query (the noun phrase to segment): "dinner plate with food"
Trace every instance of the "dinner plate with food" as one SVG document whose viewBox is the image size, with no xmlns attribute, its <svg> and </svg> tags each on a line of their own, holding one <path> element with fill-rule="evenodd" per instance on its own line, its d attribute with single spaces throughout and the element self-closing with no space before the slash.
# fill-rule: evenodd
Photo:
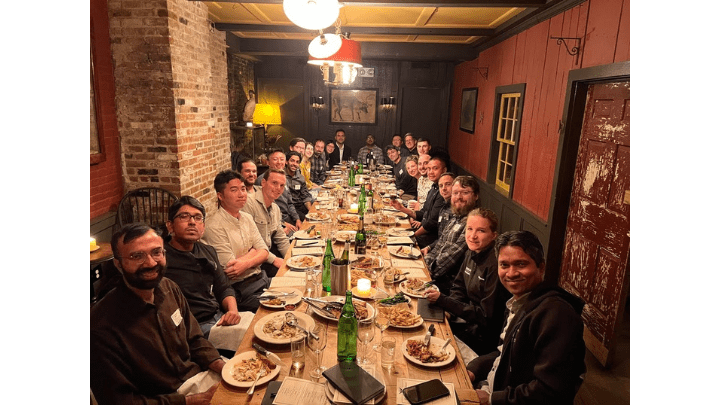
<svg viewBox="0 0 720 405">
<path fill-rule="evenodd" d="M 331 219 L 331 215 L 325 212 L 311 212 L 307 214 L 306 213 L 306 218 L 311 221 L 328 221 Z"/>
<path fill-rule="evenodd" d="M 338 221 L 342 223 L 360 224 L 359 223 L 359 216 L 356 214 L 342 214 L 338 215 Z"/>
<path fill-rule="evenodd" d="M 389 320 L 389 326 L 402 329 L 409 329 L 418 327 L 422 325 L 424 321 L 421 316 L 411 311 L 407 303 L 402 303 L 390 306 L 382 305 L 377 306 L 379 311 L 387 316 Z"/>
<path fill-rule="evenodd" d="M 407 279 L 406 275 L 409 274 L 409 273 L 397 268 L 392 267 L 388 269 L 387 268 L 386 273 L 392 274 L 393 278 L 393 284 L 401 282 L 406 280 Z"/>
<path fill-rule="evenodd" d="M 339 231 L 357 231 L 358 227 L 359 227 L 359 223 L 338 223 L 337 228 L 335 228 Z"/>
<path fill-rule="evenodd" d="M 354 241 L 356 233 L 356 231 L 352 230 L 344 230 L 340 231 L 337 231 L 334 236 L 336 241 L 341 242 L 350 242 Z"/>
<path fill-rule="evenodd" d="M 387 234 L 388 236 L 405 237 L 410 237 L 414 235 L 414 231 L 410 229 L 406 228 L 402 228 L 397 227 L 388 229 Z"/>
<path fill-rule="evenodd" d="M 286 287 L 282 288 L 275 288 L 270 291 L 266 291 L 259 297 L 266 296 L 279 296 L 275 298 L 266 300 L 259 300 L 260 304 L 266 307 L 274 309 L 284 309 L 286 305 L 297 305 L 302 299 L 303 294 L 301 290 L 295 288 Z M 294 293 L 296 295 L 284 297 L 277 293 L 285 293 L 290 294 Z"/>
<path fill-rule="evenodd" d="M 399 287 L 402 292 L 411 297 L 418 298 L 423 298 L 425 293 L 426 292 L 432 290 L 439 290 L 435 285 L 431 284 L 426 280 L 424 280 L 417 278 L 410 278 L 405 281 L 400 283 Z"/>
<path fill-rule="evenodd" d="M 248 388 L 252 386 L 258 374 L 264 369 L 265 375 L 257 380 L 257 386 L 264 384 L 275 378 L 279 374 L 281 366 L 276 365 L 253 350 L 238 354 L 227 361 L 223 367 L 221 374 L 223 379 L 227 383 L 233 386 L 243 388 Z"/>
<path fill-rule="evenodd" d="M 296 239 L 320 239 L 320 236 L 321 237 L 319 233 L 313 229 L 310 233 L 304 230 L 299 230 L 293 233 L 293 237 Z"/>
<path fill-rule="evenodd" d="M 397 223 L 398 217 L 394 215 L 382 214 L 375 214 L 373 218 L 373 222 L 376 224 L 381 225 L 396 225 Z"/>
<path fill-rule="evenodd" d="M 443 351 L 440 351 L 446 342 L 442 339 L 431 335 L 430 343 L 427 347 L 423 344 L 424 336 L 421 335 L 410 338 L 404 341 L 402 345 L 402 352 L 406 359 L 421 366 L 430 367 L 442 367 L 448 365 L 455 359 L 456 355 L 455 351 L 452 345 L 447 345 Z"/>
<path fill-rule="evenodd" d="M 405 213 L 397 210 L 393 210 L 383 209 L 382 214 L 387 215 L 393 216 L 397 217 L 401 219 L 405 219 L 409 216 Z"/>
<path fill-rule="evenodd" d="M 327 296 L 319 298 L 321 300 L 333 304 L 323 307 L 335 316 L 331 317 L 321 311 L 317 311 L 314 307 L 310 306 L 315 314 L 330 321 L 337 321 L 340 316 L 342 307 L 345 301 L 345 297 L 341 296 Z M 375 309 L 368 303 L 359 299 L 353 299 L 353 305 L 355 309 L 356 316 L 358 320 L 371 319 L 375 316 Z M 324 304 L 318 304 L 321 306 Z"/>
<path fill-rule="evenodd" d="M 380 256 L 375 257 L 367 256 L 358 256 L 350 262 L 350 267 L 353 269 L 365 270 L 380 269 L 383 267 L 383 262 Z"/>
<path fill-rule="evenodd" d="M 309 255 L 300 255 L 298 256 L 294 256 L 287 260 L 287 265 L 293 270 L 304 270 L 320 265 L 322 262 L 322 258 L 320 257 Z"/>
<path fill-rule="evenodd" d="M 388 247 L 388 252 L 394 256 L 404 258 L 413 259 L 417 259 L 422 258 L 420 250 L 414 247 L 407 246 L 403 245 L 404 246 L 396 246 Z"/>
<path fill-rule="evenodd" d="M 292 327 L 285 322 L 285 313 L 293 313 L 297 319 L 298 325 L 307 330 L 314 328 L 315 323 L 311 316 L 301 312 L 295 311 L 283 311 L 269 314 L 257 321 L 253 329 L 255 336 L 262 341 L 272 344 L 286 344 L 304 338 L 305 334 L 298 328 Z"/>
</svg>

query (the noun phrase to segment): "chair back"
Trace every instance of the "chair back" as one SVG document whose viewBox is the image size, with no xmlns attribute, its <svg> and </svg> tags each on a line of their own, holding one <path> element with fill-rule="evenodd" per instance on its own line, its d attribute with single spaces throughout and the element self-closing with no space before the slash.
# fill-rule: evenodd
<svg viewBox="0 0 720 405">
<path fill-rule="evenodd" d="M 158 230 L 163 238 L 167 237 L 168 232 L 165 224 L 168 219 L 168 209 L 178 198 L 167 190 L 155 187 L 146 187 L 129 191 L 122 199 L 118 207 L 116 218 L 115 231 L 124 225 L 135 222 L 139 222 L 144 223 Z"/>
</svg>

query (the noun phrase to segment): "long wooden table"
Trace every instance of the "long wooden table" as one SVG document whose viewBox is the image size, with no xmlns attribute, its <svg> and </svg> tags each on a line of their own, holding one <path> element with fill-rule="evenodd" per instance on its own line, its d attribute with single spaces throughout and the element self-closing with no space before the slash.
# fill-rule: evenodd
<svg viewBox="0 0 720 405">
<path fill-rule="evenodd" d="M 401 344 L 408 338 L 425 334 L 431 324 L 436 324 L 434 336 L 444 340 L 453 337 L 447 318 L 443 323 L 425 321 L 422 326 L 411 329 L 398 329 L 391 327 L 384 331 L 385 335 L 395 337 L 396 344 L 394 367 L 390 370 L 380 367 L 380 353 L 372 350 L 372 345 L 379 341 L 381 333 L 377 329 L 373 341 L 368 344 L 370 358 L 374 360 L 377 370 L 382 370 L 384 381 L 387 388 L 387 395 L 382 404 L 395 404 L 398 393 L 397 382 L 398 378 L 407 378 L 428 380 L 436 378 L 453 384 L 461 404 L 476 404 L 480 402 L 468 376 L 467 371 L 454 338 L 451 341 L 457 355 L 456 359 L 446 366 L 438 368 L 423 367 L 407 361 L 402 353 Z M 316 363 L 314 351 L 307 349 L 305 367 L 298 372 L 294 372 L 291 367 L 290 345 L 275 345 L 267 343 L 255 337 L 253 329 L 257 321 L 267 315 L 282 310 L 273 310 L 261 306 L 256 313 L 236 353 L 253 351 L 252 344 L 257 343 L 280 357 L 284 363 L 276 380 L 280 381 L 289 376 L 310 380 L 310 373 Z M 261 404 L 267 388 L 267 383 L 257 387 L 253 396 L 247 396 L 247 389 L 234 387 L 222 381 L 211 402 L 215 405 L 226 404 Z M 336 352 L 337 334 L 337 323 L 329 321 L 313 313 L 314 321 L 327 325 L 327 345 L 321 362 L 327 369 L 337 364 Z M 301 302 L 294 311 L 307 312 L 307 303 Z M 282 277 L 290 270 L 285 264 L 275 277 Z M 411 298 L 411 308 L 417 310 L 417 299 Z M 390 259 L 386 248 L 380 251 L 385 258 Z M 409 220 L 404 220 L 401 226 L 409 228 Z M 306 222 L 301 229 L 306 229 L 311 225 Z M 429 281 L 429 273 L 426 266 L 424 271 Z M 285 259 L 291 258 L 291 248 Z M 358 341 L 358 355 L 362 347 Z M 384 289 L 392 295 L 392 290 Z M 382 280 L 378 280 L 378 284 L 382 284 Z M 341 210 L 337 214 L 345 212 Z"/>
</svg>

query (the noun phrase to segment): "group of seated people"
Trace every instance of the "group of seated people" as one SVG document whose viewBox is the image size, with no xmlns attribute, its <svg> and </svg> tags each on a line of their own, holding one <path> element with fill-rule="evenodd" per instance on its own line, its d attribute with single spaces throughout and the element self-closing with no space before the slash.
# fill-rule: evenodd
<svg viewBox="0 0 720 405">
<path fill-rule="evenodd" d="M 166 227 L 170 235 L 163 239 L 161 233 L 143 224 L 126 224 L 112 238 L 113 262 L 122 280 L 91 308 L 91 390 L 100 404 L 151 403 L 209 404 L 225 362 L 208 338 L 212 327 L 238 324 L 243 316 L 252 316 L 259 306 L 258 296 L 270 285 L 290 247 L 288 235 L 301 227 L 312 201 L 301 165 L 309 160 L 311 187 L 324 181 L 313 168 L 349 159 L 350 149 L 344 145 L 344 132 L 339 131 L 334 139 L 339 142 L 326 160 L 327 144 L 320 140 L 310 144 L 299 138 L 287 153 L 277 149 L 268 155 L 269 169 L 259 177 L 253 160 L 241 161 L 237 170 L 220 171 L 214 180 L 218 207 L 211 215 L 195 197 L 181 196 L 169 209 Z M 544 282 L 545 263 L 543 246 L 535 235 L 527 231 L 511 231 L 498 236 L 498 218 L 494 212 L 480 206 L 478 182 L 471 176 L 458 176 L 448 171 L 449 159 L 445 153 L 432 153 L 428 142 L 405 141 L 409 155 L 403 158 L 398 135 L 386 149 L 389 162 L 407 161 L 407 172 L 421 172 L 429 185 L 421 200 L 419 181 L 415 192 L 419 203 L 407 207 L 397 199 L 391 204 L 408 216 L 433 281 L 439 289 L 426 292 L 427 299 L 447 311 L 453 334 L 479 355 L 466 366 L 482 404 L 519 403 L 571 404 L 583 379 L 585 350 L 581 312 L 585 302 L 561 289 Z M 378 153 L 370 138 L 363 153 Z M 304 160 L 299 150 L 312 150 L 312 157 Z"/>
</svg>

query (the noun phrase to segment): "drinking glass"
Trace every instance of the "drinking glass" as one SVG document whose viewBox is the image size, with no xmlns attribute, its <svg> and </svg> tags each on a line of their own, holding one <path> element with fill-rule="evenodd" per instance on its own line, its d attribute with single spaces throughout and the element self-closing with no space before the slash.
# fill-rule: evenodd
<svg viewBox="0 0 720 405">
<path fill-rule="evenodd" d="M 326 367 L 322 366 L 322 362 L 323 350 L 325 349 L 327 341 L 327 329 L 324 324 L 316 323 L 315 327 L 312 330 L 320 339 L 315 339 L 310 336 L 307 337 L 307 342 L 308 346 L 316 355 L 316 368 L 310 372 L 310 377 L 318 379 L 322 377 L 322 372 L 326 370 Z"/>
<path fill-rule="evenodd" d="M 299 370 L 303 368 L 305 364 L 305 337 L 291 342 L 292 369 Z M 308 337 L 310 339 L 314 338 Z"/>
<path fill-rule="evenodd" d="M 382 367 L 388 368 L 392 368 L 394 361 L 395 350 L 396 344 L 396 339 L 392 337 L 388 336 L 381 339 L 381 347 L 382 345 L 381 354 L 381 363 Z"/>
<path fill-rule="evenodd" d="M 311 298 L 315 297 L 316 291 L 317 291 L 317 287 L 315 279 L 315 274 L 314 269 L 305 269 L 305 279 L 306 279 L 304 295 Z"/>
<path fill-rule="evenodd" d="M 321 289 L 322 277 L 321 275 L 323 271 L 323 265 L 322 263 L 312 268 L 315 294 L 314 298 L 320 298 L 321 294 Z"/>
<path fill-rule="evenodd" d="M 389 326 L 389 319 L 386 314 L 380 312 L 379 310 L 380 304 L 377 304 L 379 300 L 376 300 L 374 324 L 380 331 L 380 340 L 382 343 L 383 337 L 383 333 Z M 381 347 L 381 343 L 373 345 L 373 350 L 380 351 Z"/>
<path fill-rule="evenodd" d="M 364 218 L 364 223 L 366 226 L 372 224 L 374 219 L 374 210 L 371 208 L 367 208 L 365 209 Z"/>
<path fill-rule="evenodd" d="M 358 321 L 358 338 L 363 345 L 363 358 L 358 360 L 358 365 L 367 365 L 372 363 L 368 358 L 368 344 L 373 340 L 374 336 L 374 332 L 373 323 L 372 319 L 367 319 Z"/>
</svg>

